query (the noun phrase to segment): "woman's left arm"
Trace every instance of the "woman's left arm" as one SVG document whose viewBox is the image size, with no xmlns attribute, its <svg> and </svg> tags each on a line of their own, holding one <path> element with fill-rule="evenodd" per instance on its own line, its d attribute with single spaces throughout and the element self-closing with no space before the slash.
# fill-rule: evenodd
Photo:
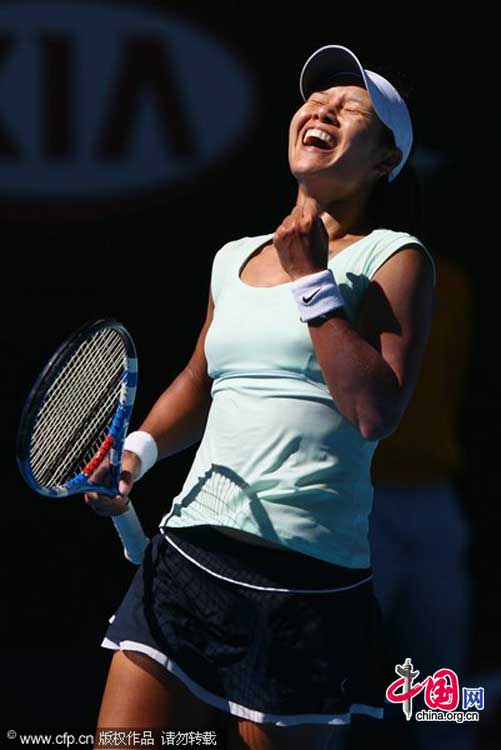
<svg viewBox="0 0 501 750">
<path fill-rule="evenodd" d="M 431 325 L 433 302 L 433 274 L 430 261 L 418 245 L 408 245 L 393 254 L 377 271 L 372 278 L 362 300 L 356 325 L 350 324 L 341 308 L 325 321 L 307 323 L 321 369 L 337 408 L 368 440 L 380 440 L 396 430 L 413 392 L 418 376 Z"/>
</svg>

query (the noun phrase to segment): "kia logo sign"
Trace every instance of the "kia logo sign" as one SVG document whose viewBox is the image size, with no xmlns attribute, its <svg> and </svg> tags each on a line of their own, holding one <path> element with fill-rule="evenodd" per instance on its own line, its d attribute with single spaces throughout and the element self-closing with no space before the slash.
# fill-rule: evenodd
<svg viewBox="0 0 501 750">
<path fill-rule="evenodd" d="M 0 193 L 21 198 L 87 198 L 160 187 L 194 175 L 238 144 L 252 120 L 254 104 L 251 80 L 240 64 L 216 41 L 187 24 L 154 11 L 118 3 L 41 3 L 17 1 L 0 6 Z"/>
</svg>

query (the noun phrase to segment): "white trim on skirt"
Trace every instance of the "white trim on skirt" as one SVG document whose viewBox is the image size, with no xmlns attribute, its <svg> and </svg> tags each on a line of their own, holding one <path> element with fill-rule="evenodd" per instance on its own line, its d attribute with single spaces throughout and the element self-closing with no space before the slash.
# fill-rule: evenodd
<svg viewBox="0 0 501 750">
<path fill-rule="evenodd" d="M 162 531 L 163 538 L 182 555 L 191 562 L 211 575 L 228 582 L 250 588 L 265 591 L 269 591 L 283 593 L 310 593 L 314 594 L 342 592 L 353 589 L 366 583 L 373 578 L 373 574 L 355 583 L 346 586 L 326 589 L 293 589 L 266 587 L 257 585 L 242 581 L 232 579 L 209 569 L 190 556 L 185 552 L 165 534 Z"/>
<path fill-rule="evenodd" d="M 263 713 L 230 701 L 212 693 L 196 683 L 172 660 L 161 652 L 145 644 L 133 641 L 123 640 L 118 644 L 105 637 L 101 643 L 102 647 L 114 650 L 128 650 L 140 652 L 149 656 L 181 680 L 193 694 L 206 703 L 240 718 L 252 721 L 256 723 L 271 723 L 277 726 L 292 726 L 307 723 L 338 725 L 346 725 L 351 723 L 351 715 L 356 714 L 364 714 L 376 719 L 382 719 L 384 709 L 362 704 L 352 704 L 348 713 L 342 714 L 298 714 L 284 715 Z"/>
</svg>

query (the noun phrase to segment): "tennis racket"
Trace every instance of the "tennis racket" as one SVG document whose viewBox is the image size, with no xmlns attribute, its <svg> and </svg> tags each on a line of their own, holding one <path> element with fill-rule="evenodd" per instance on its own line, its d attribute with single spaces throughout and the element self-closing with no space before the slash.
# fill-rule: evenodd
<svg viewBox="0 0 501 750">
<path fill-rule="evenodd" d="M 58 498 L 88 492 L 112 496 L 119 495 L 118 487 L 124 443 L 133 406 L 137 382 L 137 356 L 133 340 L 123 325 L 113 319 L 100 319 L 86 324 L 70 336 L 58 349 L 35 382 L 22 412 L 17 439 L 17 461 L 21 474 L 30 487 L 45 497 Z M 126 558 L 137 565 L 141 563 L 148 542 L 131 502 L 124 513 L 111 517 L 122 542 Z M 106 475 L 106 485 L 93 482 L 90 477 L 109 457 L 109 470 Z"/>
</svg>

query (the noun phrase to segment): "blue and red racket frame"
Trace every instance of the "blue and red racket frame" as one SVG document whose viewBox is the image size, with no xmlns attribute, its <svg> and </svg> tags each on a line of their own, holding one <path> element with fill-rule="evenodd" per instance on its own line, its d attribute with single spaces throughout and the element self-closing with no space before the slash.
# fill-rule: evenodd
<svg viewBox="0 0 501 750">
<path fill-rule="evenodd" d="M 118 496 L 118 485 L 120 474 L 124 442 L 133 408 L 137 386 L 138 370 L 137 353 L 133 339 L 123 324 L 112 318 L 101 318 L 85 323 L 64 341 L 51 358 L 35 382 L 22 411 L 17 438 L 17 461 L 20 472 L 27 484 L 38 493 L 46 497 L 57 498 L 90 491 L 110 496 Z M 52 487 L 43 487 L 35 478 L 31 469 L 30 458 L 31 437 L 36 419 L 45 394 L 61 370 L 82 343 L 104 328 L 115 330 L 120 336 L 124 344 L 127 361 L 122 378 L 122 385 L 116 411 L 107 436 L 96 454 L 80 473 L 65 484 Z M 105 486 L 90 482 L 89 478 L 109 453 L 110 457 L 109 476 L 110 484 Z"/>
</svg>

